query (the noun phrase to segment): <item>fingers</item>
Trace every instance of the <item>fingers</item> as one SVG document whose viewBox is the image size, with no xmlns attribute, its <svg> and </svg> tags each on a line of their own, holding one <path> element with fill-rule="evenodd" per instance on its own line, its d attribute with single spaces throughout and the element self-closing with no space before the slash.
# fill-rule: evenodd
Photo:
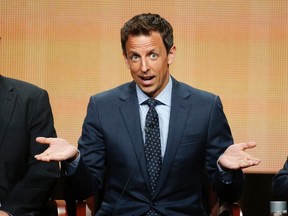
<svg viewBox="0 0 288 216">
<path fill-rule="evenodd" d="M 254 157 L 249 160 L 249 161 L 251 165 L 251 166 L 255 166 L 259 164 L 261 161 L 261 159 Z"/>
<path fill-rule="evenodd" d="M 257 165 L 262 161 L 246 152 L 244 151 L 247 149 L 255 148 L 256 144 L 255 142 L 247 142 L 245 143 L 240 143 L 233 145 L 229 146 L 218 160 L 221 165 L 221 166 L 232 169 L 242 169 Z"/>
<path fill-rule="evenodd" d="M 250 149 L 256 147 L 256 142 L 252 141 L 249 142 L 241 143 L 236 144 L 239 145 L 240 145 L 242 149 L 243 150 Z"/>
<path fill-rule="evenodd" d="M 241 163 L 239 163 L 240 168 L 242 169 L 254 166 L 257 166 L 261 161 L 260 159 L 256 158 L 255 159 L 246 161 Z"/>
<path fill-rule="evenodd" d="M 50 138 L 42 137 L 38 137 L 37 136 L 36 141 L 42 144 L 46 144 L 49 145 L 47 149 L 41 153 L 40 153 L 34 156 L 37 160 L 46 161 L 62 161 L 67 160 L 71 158 L 77 157 L 78 149 L 74 146 L 68 143 L 65 139 L 59 138 Z"/>
<path fill-rule="evenodd" d="M 43 152 L 34 156 L 37 160 L 49 162 L 50 160 L 49 148 L 47 149 Z M 37 142 L 41 144 L 49 144 L 50 146 L 51 142 L 49 139 L 50 138 L 42 137 L 37 137 L 36 139 L 36 143 Z"/>
<path fill-rule="evenodd" d="M 40 154 L 35 155 L 34 157 L 38 160 L 49 162 L 50 160 L 50 155 L 48 151 L 47 150 L 45 151 Z"/>
<path fill-rule="evenodd" d="M 261 161 L 259 158 L 254 157 L 247 153 L 245 153 L 242 157 L 242 159 L 238 161 L 238 163 L 239 167 L 243 169 L 243 168 L 247 168 L 249 167 L 258 165 Z"/>
<path fill-rule="evenodd" d="M 39 160 L 49 162 L 53 160 L 53 155 L 51 151 L 51 147 L 48 148 L 43 152 L 34 156 L 37 160 Z M 38 143 L 43 144 L 51 145 L 53 140 L 53 138 L 39 137 L 37 137 L 36 140 Z"/>
</svg>

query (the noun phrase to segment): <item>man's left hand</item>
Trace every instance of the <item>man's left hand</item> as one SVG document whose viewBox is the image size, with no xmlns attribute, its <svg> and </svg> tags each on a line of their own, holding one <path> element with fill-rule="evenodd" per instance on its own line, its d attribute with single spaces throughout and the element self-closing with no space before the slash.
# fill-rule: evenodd
<svg viewBox="0 0 288 216">
<path fill-rule="evenodd" d="M 247 143 L 242 143 L 234 144 L 228 147 L 223 154 L 219 157 L 218 162 L 222 169 L 242 169 L 258 165 L 261 161 L 261 160 L 257 158 L 252 156 L 246 152 L 245 151 L 246 149 L 250 149 L 255 147 L 256 146 L 256 142 L 245 142 Z"/>
</svg>

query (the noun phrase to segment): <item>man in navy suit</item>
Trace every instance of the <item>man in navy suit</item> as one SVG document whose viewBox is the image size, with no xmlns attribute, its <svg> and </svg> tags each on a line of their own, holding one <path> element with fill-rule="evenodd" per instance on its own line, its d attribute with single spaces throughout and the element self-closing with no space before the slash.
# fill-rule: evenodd
<svg viewBox="0 0 288 216">
<path fill-rule="evenodd" d="M 91 97 L 78 146 L 79 151 L 72 145 L 63 139 L 56 139 L 41 137 L 37 138 L 38 142 L 49 145 L 48 149 L 41 154 L 35 156 L 38 160 L 49 161 L 67 161 L 62 164 L 71 185 L 80 199 L 85 198 L 100 191 L 105 185 L 103 201 L 96 215 L 165 215 L 170 216 L 191 215 L 195 216 L 206 215 L 202 203 L 202 190 L 204 178 L 203 171 L 205 170 L 215 190 L 224 201 L 236 201 L 240 196 L 244 181 L 242 169 L 259 164 L 260 160 L 243 151 L 256 146 L 254 142 L 234 144 L 230 129 L 222 108 L 221 100 L 218 96 L 189 86 L 176 80 L 170 73 L 170 66 L 174 61 L 176 53 L 176 47 L 173 41 L 173 30 L 170 24 L 163 18 L 156 14 L 148 14 L 137 15 L 125 23 L 121 30 L 121 41 L 123 53 L 126 64 L 132 75 L 133 81 Z M 158 100 L 156 110 L 159 116 L 162 164 L 155 191 L 151 192 L 144 145 L 145 141 L 145 118 L 149 108 L 145 101 L 150 98 Z"/>
<path fill-rule="evenodd" d="M 47 92 L 34 85 L 22 81 L 9 78 L 0 75 L 0 216 L 5 216 L 9 215 L 18 216 L 28 215 L 32 216 L 41 215 L 45 215 L 45 207 L 50 197 L 53 184 L 56 178 L 60 176 L 60 171 L 57 162 L 45 163 L 35 159 L 34 155 L 43 152 L 47 147 L 39 145 L 36 141 L 36 136 L 47 136 L 56 137 L 56 133 L 54 127 L 52 113 Z"/>
</svg>

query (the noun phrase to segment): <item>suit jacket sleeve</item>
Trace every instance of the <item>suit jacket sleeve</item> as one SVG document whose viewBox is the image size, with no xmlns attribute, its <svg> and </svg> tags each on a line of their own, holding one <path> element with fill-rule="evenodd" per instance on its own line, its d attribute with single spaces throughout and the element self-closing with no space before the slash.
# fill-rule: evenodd
<svg viewBox="0 0 288 216">
<path fill-rule="evenodd" d="M 22 179 L 13 179 L 15 182 L 8 194 L 6 198 L 2 203 L 1 209 L 6 211 L 14 215 L 37 215 L 37 212 L 41 212 L 48 201 L 51 194 L 53 184 L 55 180 L 60 174 L 59 168 L 57 163 L 51 162 L 49 163 L 37 161 L 34 157 L 34 155 L 44 151 L 47 147 L 36 142 L 35 138 L 39 136 L 56 137 L 56 133 L 54 127 L 53 118 L 48 96 L 47 92 L 44 90 L 33 91 L 33 96 L 29 97 L 29 99 L 18 95 L 17 101 L 15 105 L 15 109 L 12 117 L 17 121 L 25 121 L 23 131 L 19 132 L 19 137 L 16 131 L 14 131 L 16 135 L 13 140 L 6 140 L 11 145 L 15 145 L 15 151 L 21 151 L 21 159 L 13 157 L 13 153 L 6 152 L 12 163 L 16 163 L 10 170 L 11 175 L 21 175 Z M 14 173 L 15 166 L 21 167 L 21 173 L 23 170 L 23 175 Z M 25 90 L 21 93 L 25 94 Z"/>
<path fill-rule="evenodd" d="M 277 199 L 288 200 L 288 161 L 286 161 L 283 167 L 273 178 L 272 182 L 273 194 Z"/>
<path fill-rule="evenodd" d="M 233 140 L 230 128 L 228 122 L 224 113 L 222 104 L 220 98 L 216 96 L 214 106 L 212 110 L 209 126 L 208 128 L 207 141 L 209 147 L 206 150 L 206 167 L 209 173 L 215 166 L 214 162 L 215 163 L 219 157 L 225 150 L 229 145 L 233 144 Z M 231 202 L 236 201 L 239 199 L 242 193 L 244 184 L 244 177 L 243 173 L 241 169 L 237 170 L 229 170 L 226 172 L 230 172 L 232 179 L 229 179 L 229 183 L 226 181 L 224 173 L 217 168 L 214 176 L 212 176 L 214 189 L 218 194 L 219 198 L 223 201 Z M 213 164 L 210 164 L 212 160 Z"/>
<path fill-rule="evenodd" d="M 74 173 L 66 179 L 68 184 L 74 189 L 71 191 L 71 195 L 76 199 L 82 200 L 85 199 L 101 190 L 103 186 L 103 181 L 105 169 L 105 151 L 104 140 L 101 129 L 96 125 L 100 125 L 99 118 L 95 101 L 95 97 L 91 97 L 87 109 L 87 114 L 84 121 L 82 128 L 82 133 L 79 139 L 78 143 L 78 147 L 80 151 L 81 156 L 77 167 Z M 82 180 L 85 179 L 85 181 Z"/>
</svg>

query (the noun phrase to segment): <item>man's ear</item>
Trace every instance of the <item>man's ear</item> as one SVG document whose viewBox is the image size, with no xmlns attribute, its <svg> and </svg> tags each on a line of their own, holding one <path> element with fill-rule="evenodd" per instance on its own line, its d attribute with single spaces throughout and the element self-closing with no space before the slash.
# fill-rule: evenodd
<svg viewBox="0 0 288 216">
<path fill-rule="evenodd" d="M 130 67 L 128 61 L 127 55 L 123 52 L 122 54 L 127 68 L 130 69 Z"/>
<path fill-rule="evenodd" d="M 171 65 L 173 63 L 176 56 L 176 47 L 174 44 L 169 51 L 168 56 L 168 64 Z"/>
</svg>

